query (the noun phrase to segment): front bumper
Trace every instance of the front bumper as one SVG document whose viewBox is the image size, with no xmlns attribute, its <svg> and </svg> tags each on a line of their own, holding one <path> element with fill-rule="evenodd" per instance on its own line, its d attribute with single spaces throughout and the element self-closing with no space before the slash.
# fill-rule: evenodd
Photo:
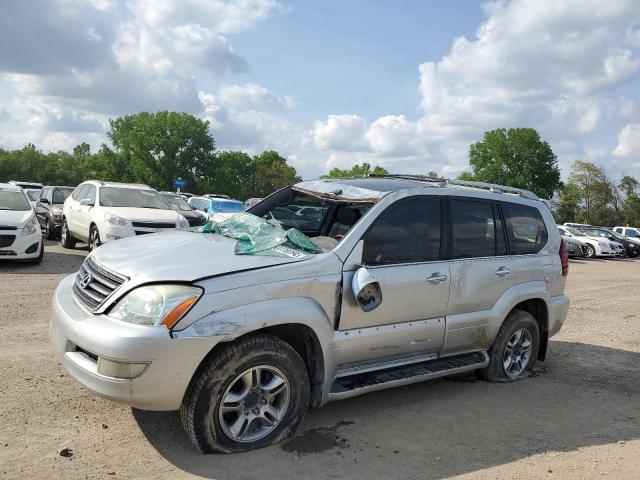
<svg viewBox="0 0 640 480">
<path fill-rule="evenodd" d="M 0 248 L 0 260 L 4 259 L 11 260 L 33 259 L 39 257 L 42 247 L 42 236 L 38 228 L 34 234 L 21 236 L 22 229 L 18 229 L 17 231 L 11 231 L 11 234 L 16 234 L 16 237 L 10 245 Z"/>
<path fill-rule="evenodd" d="M 105 315 L 93 315 L 84 310 L 75 299 L 72 292 L 74 276 L 70 275 L 63 280 L 54 293 L 50 323 L 50 337 L 56 356 L 71 376 L 85 387 L 99 396 L 145 410 L 175 410 L 180 407 L 184 394 L 194 373 L 208 352 L 220 341 L 221 337 L 193 338 L 172 338 L 165 326 L 153 327 L 134 325 L 112 319 Z M 137 379 L 118 379 L 101 375 L 97 370 L 97 357 L 123 362 L 149 362 L 149 366 Z"/>
<path fill-rule="evenodd" d="M 570 304 L 570 300 L 566 295 L 562 294 L 557 296 L 551 297 L 549 302 L 548 323 L 549 330 L 548 335 L 550 338 L 559 332 L 567 317 Z"/>
</svg>

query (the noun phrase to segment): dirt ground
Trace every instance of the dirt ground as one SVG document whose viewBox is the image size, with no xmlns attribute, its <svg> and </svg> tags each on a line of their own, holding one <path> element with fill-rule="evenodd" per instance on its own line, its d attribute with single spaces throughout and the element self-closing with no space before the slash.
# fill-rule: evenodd
<svg viewBox="0 0 640 480">
<path fill-rule="evenodd" d="M 546 362 L 539 364 L 532 378 L 513 384 L 497 385 L 475 381 L 473 375 L 433 381 L 332 403 L 308 413 L 296 438 L 287 444 L 240 455 L 197 455 L 182 431 L 177 414 L 142 412 L 95 397 L 72 380 L 55 360 L 49 346 L 48 331 L 49 302 L 54 288 L 63 277 L 77 270 L 86 252 L 82 250 L 66 251 L 50 243 L 41 267 L 0 264 L 0 478 L 134 478 L 138 479 L 193 478 L 235 479 L 332 478 L 353 479 L 464 478 L 510 479 L 539 478 L 640 478 L 640 260 L 572 261 L 568 287 L 572 304 L 567 324 L 551 342 Z M 70 448 L 73 455 L 67 459 L 57 454 L 60 448 Z"/>
</svg>

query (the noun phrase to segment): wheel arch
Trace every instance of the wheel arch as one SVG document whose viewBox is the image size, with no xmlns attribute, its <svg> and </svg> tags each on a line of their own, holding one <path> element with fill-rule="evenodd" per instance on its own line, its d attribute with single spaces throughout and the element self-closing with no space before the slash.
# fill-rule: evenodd
<svg viewBox="0 0 640 480">
<path fill-rule="evenodd" d="M 548 306 L 545 300 L 541 298 L 530 298 L 515 305 L 509 313 L 509 315 L 516 310 L 520 310 L 528 312 L 535 318 L 537 323 L 538 323 L 540 335 L 540 344 L 537 359 L 541 361 L 545 359 L 547 350 L 549 334 L 548 325 Z"/>
</svg>

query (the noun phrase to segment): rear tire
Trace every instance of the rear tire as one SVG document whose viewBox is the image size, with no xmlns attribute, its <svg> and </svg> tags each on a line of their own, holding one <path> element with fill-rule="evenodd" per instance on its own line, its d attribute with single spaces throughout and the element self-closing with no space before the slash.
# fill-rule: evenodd
<svg viewBox="0 0 640 480">
<path fill-rule="evenodd" d="M 76 245 L 76 240 L 72 236 L 67 224 L 66 219 L 64 219 L 61 229 L 61 244 L 63 248 L 69 249 L 73 249 Z"/>
<path fill-rule="evenodd" d="M 496 338 L 489 351 L 490 362 L 488 366 L 478 372 L 481 379 L 491 382 L 511 382 L 527 378 L 529 372 L 534 366 L 539 352 L 540 340 L 539 326 L 534 316 L 524 310 L 514 310 L 508 316 L 500 329 Z"/>
<path fill-rule="evenodd" d="M 195 447 L 202 453 L 228 453 L 248 451 L 268 446 L 292 437 L 303 419 L 309 402 L 310 389 L 307 368 L 301 357 L 289 344 L 274 336 L 263 334 L 251 334 L 238 341 L 226 345 L 203 364 L 192 380 L 180 409 L 182 424 Z"/>
</svg>

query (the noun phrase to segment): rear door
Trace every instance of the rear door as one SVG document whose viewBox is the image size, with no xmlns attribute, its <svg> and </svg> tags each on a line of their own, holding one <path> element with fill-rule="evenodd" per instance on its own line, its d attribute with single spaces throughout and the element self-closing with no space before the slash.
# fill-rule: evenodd
<svg viewBox="0 0 640 480">
<path fill-rule="evenodd" d="M 447 326 L 446 339 L 442 354 L 446 354 L 467 351 L 488 349 L 491 343 L 491 337 L 488 333 L 492 319 L 492 310 L 500 298 L 507 290 L 515 285 L 516 272 L 514 260 L 508 256 L 506 239 L 502 216 L 497 202 L 488 200 L 466 197 L 451 197 L 448 202 L 451 268 L 451 289 L 447 312 Z"/>
<path fill-rule="evenodd" d="M 441 348 L 444 336 L 444 319 L 449 293 L 450 274 L 448 261 L 441 259 L 441 241 L 443 201 L 441 196 L 414 196 L 398 200 L 379 215 L 363 237 L 363 263 L 371 275 L 379 282 L 382 293 L 382 302 L 375 310 L 364 312 L 354 300 L 351 284 L 354 272 L 346 270 L 343 274 L 344 289 L 339 329 L 352 338 L 362 338 L 361 342 L 350 343 L 349 352 L 338 352 L 339 363 L 354 362 L 374 358 L 436 351 Z"/>
</svg>

